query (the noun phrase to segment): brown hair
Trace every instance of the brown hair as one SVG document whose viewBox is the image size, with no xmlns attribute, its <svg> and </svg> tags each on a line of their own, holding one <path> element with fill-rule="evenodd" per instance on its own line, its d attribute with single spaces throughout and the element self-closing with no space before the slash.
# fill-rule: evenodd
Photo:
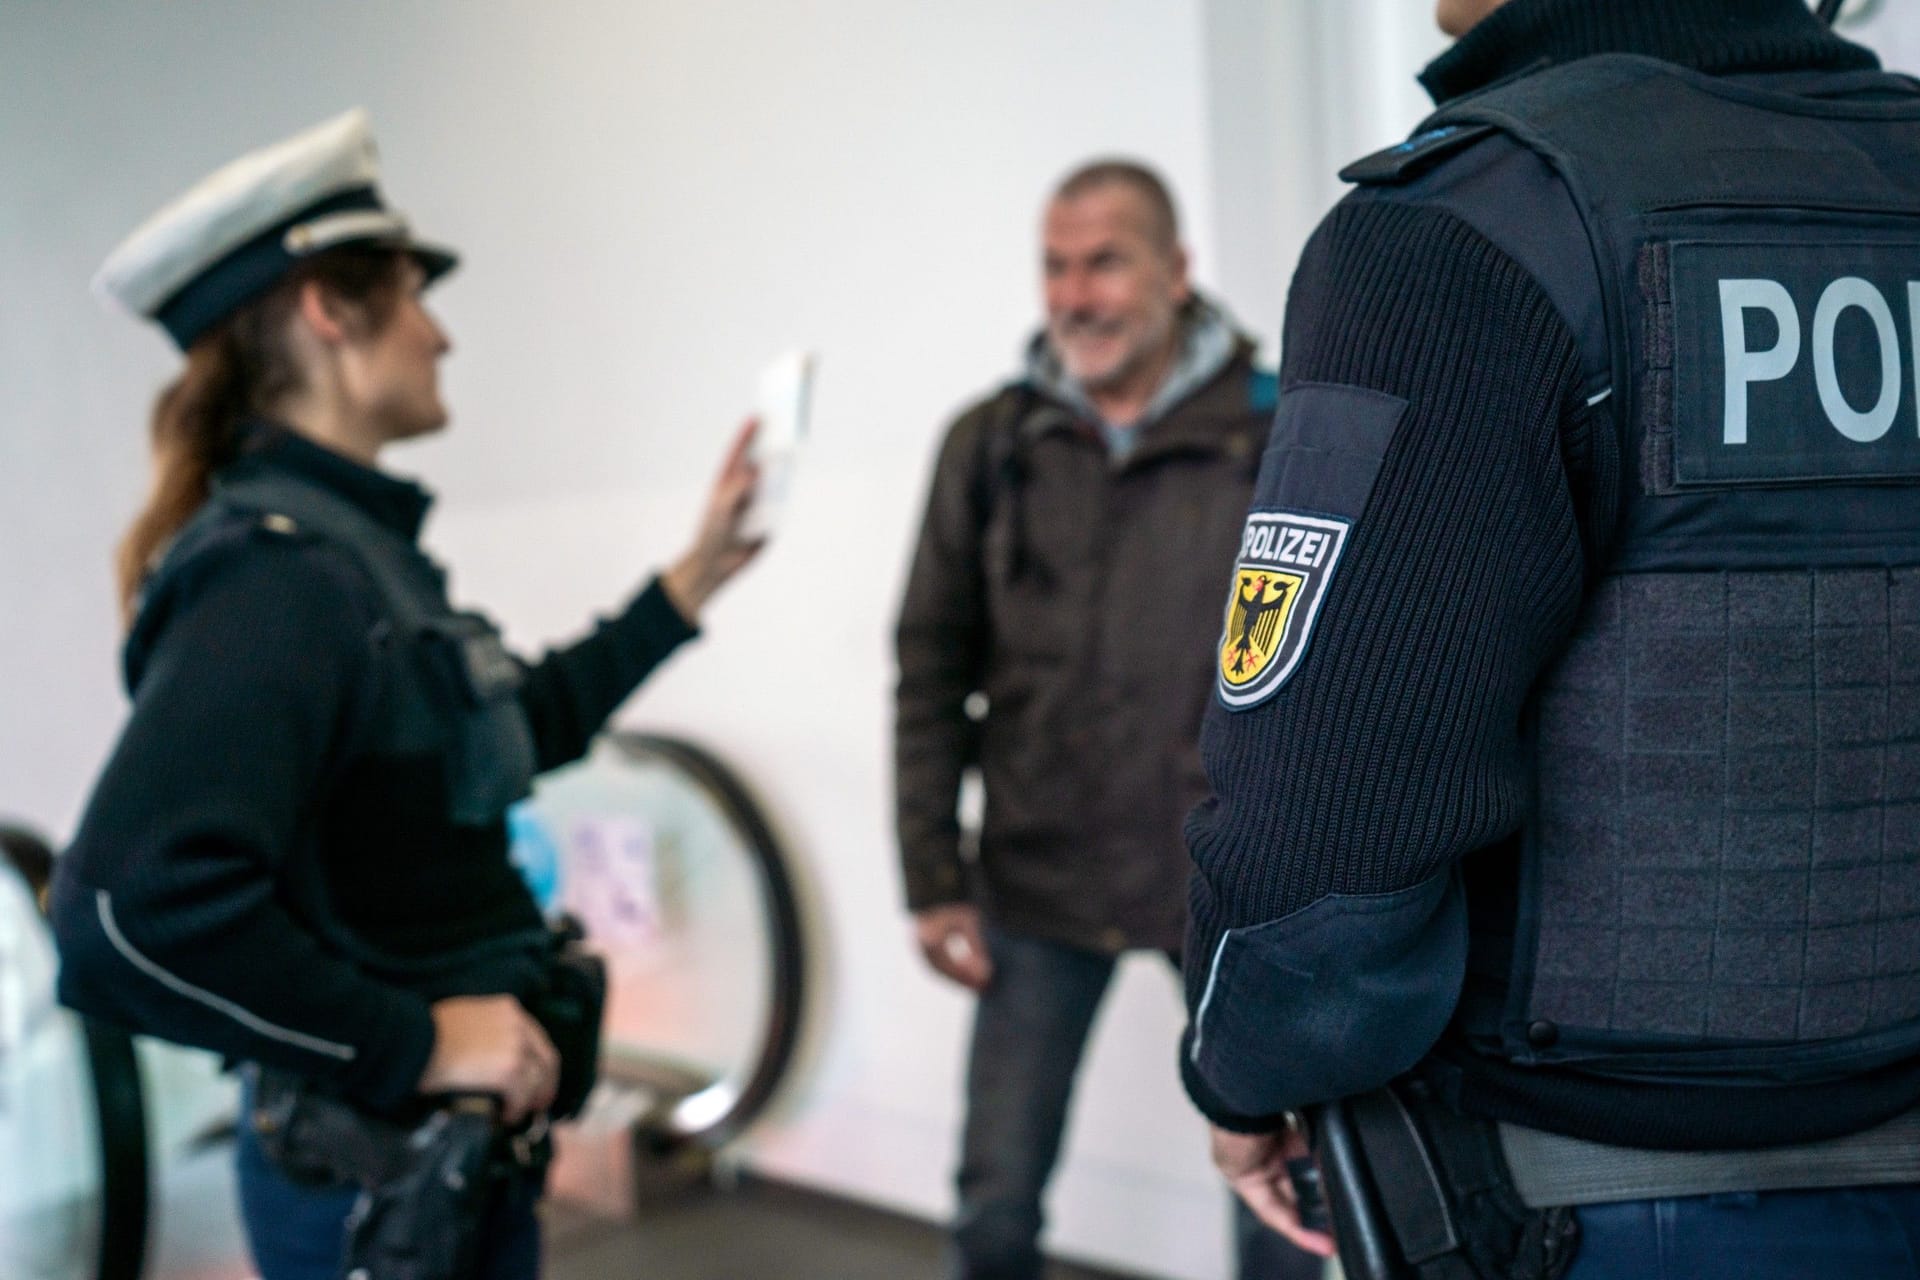
<svg viewBox="0 0 1920 1280">
<path fill-rule="evenodd" d="M 1155 171 L 1135 161 L 1111 158 L 1092 161 L 1079 167 L 1062 180 L 1054 192 L 1054 200 L 1071 200 L 1097 189 L 1117 185 L 1129 188 L 1144 201 L 1149 218 L 1149 233 L 1158 247 L 1170 253 L 1179 246 L 1179 222 L 1175 204 L 1166 183 Z"/>
<path fill-rule="evenodd" d="M 44 910 L 44 895 L 52 874 L 53 850 L 39 835 L 23 826 L 0 822 L 0 851 L 37 896 L 41 898 Z"/>
<path fill-rule="evenodd" d="M 149 496 L 118 545 L 115 558 L 116 584 L 125 622 L 131 623 L 141 582 L 157 556 L 207 499 L 212 475 L 236 457 L 241 422 L 302 387 L 302 374 L 286 337 L 287 322 L 296 308 L 301 287 L 312 280 L 360 310 L 375 331 L 386 325 L 400 299 L 402 254 L 389 249 L 353 247 L 325 251 L 295 268 L 266 295 L 247 304 L 196 339 L 187 351 L 185 369 L 157 397 L 151 417 L 151 442 L 154 470 Z"/>
</svg>

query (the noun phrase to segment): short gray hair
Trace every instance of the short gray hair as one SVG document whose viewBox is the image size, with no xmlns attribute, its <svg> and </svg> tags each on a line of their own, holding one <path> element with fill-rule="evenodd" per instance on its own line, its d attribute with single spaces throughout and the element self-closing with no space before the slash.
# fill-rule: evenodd
<svg viewBox="0 0 1920 1280">
<path fill-rule="evenodd" d="M 1132 190 L 1141 198 L 1147 209 L 1150 235 L 1157 245 L 1169 252 L 1177 249 L 1179 241 L 1179 222 L 1176 206 L 1166 183 L 1154 170 L 1139 162 L 1120 158 L 1102 158 L 1080 165 L 1058 184 L 1052 197 L 1055 202 L 1075 199 L 1095 190 L 1111 186 L 1123 186 Z"/>
</svg>

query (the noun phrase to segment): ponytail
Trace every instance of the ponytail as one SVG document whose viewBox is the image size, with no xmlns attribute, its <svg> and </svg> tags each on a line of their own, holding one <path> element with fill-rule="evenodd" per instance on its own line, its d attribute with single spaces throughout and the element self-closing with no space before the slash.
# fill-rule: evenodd
<svg viewBox="0 0 1920 1280">
<path fill-rule="evenodd" d="M 269 294 L 244 306 L 201 336 L 188 350 L 185 369 L 155 400 L 150 431 L 154 472 L 148 498 L 123 537 L 115 554 L 115 581 L 124 623 L 132 623 L 143 579 L 169 543 L 208 499 L 213 475 L 238 456 L 241 425 L 248 416 L 265 412 L 304 385 L 304 376 L 287 339 L 287 326 L 296 308 L 300 287 L 316 280 L 342 301 L 360 307 L 375 331 L 389 319 L 400 298 L 402 254 L 389 249 L 355 246 L 319 254 L 288 275 Z"/>
<path fill-rule="evenodd" d="M 119 544 L 115 559 L 116 584 L 124 622 L 131 623 L 141 582 L 154 559 L 208 498 L 212 473 L 234 458 L 238 427 L 250 404 L 232 319 L 197 340 L 188 352 L 185 370 L 157 396 L 151 419 L 153 478 L 149 496 Z"/>
</svg>

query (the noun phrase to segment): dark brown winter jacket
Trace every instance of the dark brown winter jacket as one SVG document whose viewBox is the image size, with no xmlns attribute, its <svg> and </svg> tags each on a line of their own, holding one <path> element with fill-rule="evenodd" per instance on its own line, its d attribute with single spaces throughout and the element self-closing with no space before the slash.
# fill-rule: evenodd
<svg viewBox="0 0 1920 1280">
<path fill-rule="evenodd" d="M 1116 461 L 1096 425 L 1030 376 L 971 407 L 951 426 L 941 449 L 897 629 L 896 820 L 908 905 L 915 910 L 977 896 L 993 921 L 1007 929 L 1107 952 L 1143 947 L 1179 952 L 1189 867 L 1181 830 L 1186 813 L 1208 793 L 1196 740 L 1216 668 L 1230 575 L 1275 397 L 1274 377 L 1253 364 L 1251 343 L 1236 336 L 1218 371 L 1140 431 L 1131 453 Z M 964 771 L 978 767 L 984 784 L 985 809 L 972 876 L 956 804 Z"/>
</svg>

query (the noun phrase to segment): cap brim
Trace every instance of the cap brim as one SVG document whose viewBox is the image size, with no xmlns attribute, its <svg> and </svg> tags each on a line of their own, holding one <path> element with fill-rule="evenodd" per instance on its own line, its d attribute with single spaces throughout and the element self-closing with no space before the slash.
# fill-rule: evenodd
<svg viewBox="0 0 1920 1280">
<path fill-rule="evenodd" d="M 427 285 L 434 283 L 454 270 L 459 264 L 459 255 L 448 247 L 410 239 L 398 247 L 409 254 L 422 268 Z"/>
<path fill-rule="evenodd" d="M 403 226 L 377 234 L 343 236 L 337 239 L 329 239 L 309 251 L 317 253 L 332 249 L 359 246 L 387 249 L 408 255 L 421 267 L 429 285 L 457 268 L 460 260 L 458 253 L 447 246 L 417 239 Z"/>
</svg>

